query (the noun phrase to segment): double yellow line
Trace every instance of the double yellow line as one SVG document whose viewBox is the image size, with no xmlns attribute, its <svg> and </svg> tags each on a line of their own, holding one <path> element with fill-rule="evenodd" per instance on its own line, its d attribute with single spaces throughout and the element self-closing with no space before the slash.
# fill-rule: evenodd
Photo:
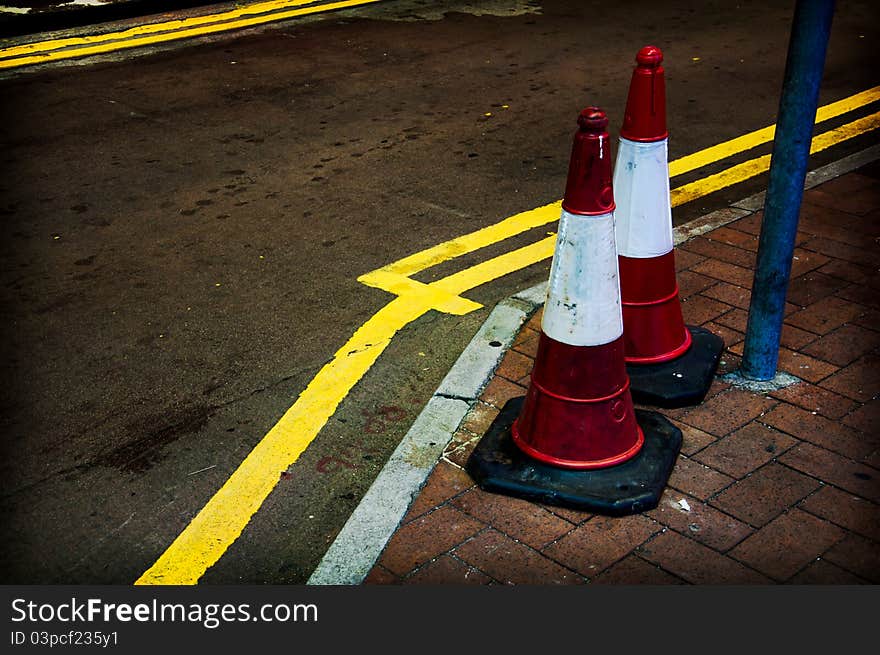
<svg viewBox="0 0 880 655">
<path fill-rule="evenodd" d="M 317 0 L 273 0 L 249 5 L 244 7 L 220 13 L 177 20 L 165 21 L 143 25 L 116 32 L 68 38 L 52 39 L 0 49 L 0 69 L 8 69 L 108 53 L 128 49 L 149 46 L 230 31 L 308 15 L 375 3 L 382 0 L 342 0 L 334 2 L 321 2 Z"/>
<path fill-rule="evenodd" d="M 294 403 L 170 546 L 134 584 L 195 584 L 220 558 L 229 546 L 237 539 L 276 484 L 282 472 L 292 465 L 317 435 L 355 384 L 367 373 L 397 332 L 431 310 L 463 315 L 482 306 L 460 296 L 464 292 L 553 256 L 555 235 L 498 256 L 426 285 L 409 277 L 438 264 L 559 219 L 561 200 L 508 218 L 499 223 L 443 243 L 359 277 L 362 283 L 388 291 L 397 296 L 362 325 L 323 367 Z M 769 166 L 769 155 L 737 164 L 721 172 L 673 189 L 671 196 L 674 207 L 765 172 Z M 774 125 L 670 162 L 670 173 L 672 177 L 704 167 L 773 140 Z M 880 111 L 824 132 L 813 138 L 811 152 L 817 152 L 880 127 Z M 816 122 L 827 121 L 880 100 L 880 86 L 820 108 Z"/>
</svg>

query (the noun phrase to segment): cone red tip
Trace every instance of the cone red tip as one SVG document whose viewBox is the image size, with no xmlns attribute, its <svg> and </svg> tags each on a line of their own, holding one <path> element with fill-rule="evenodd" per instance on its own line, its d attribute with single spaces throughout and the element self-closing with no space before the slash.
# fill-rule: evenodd
<svg viewBox="0 0 880 655">
<path fill-rule="evenodd" d="M 655 46 L 649 45 L 642 48 L 637 54 L 636 61 L 639 65 L 650 68 L 655 68 L 659 67 L 663 60 L 663 55 L 661 50 Z"/>
<path fill-rule="evenodd" d="M 612 212 L 615 208 L 612 187 L 612 165 L 607 128 L 608 118 L 604 111 L 596 107 L 586 107 L 578 117 L 579 130 L 574 137 L 566 188 L 561 208 L 572 214 L 587 215 L 600 215 Z"/>
<path fill-rule="evenodd" d="M 642 48 L 636 56 L 637 65 L 633 72 L 621 133 L 621 137 L 632 141 L 645 142 L 657 141 L 667 138 L 665 85 L 662 50 L 655 46 L 649 45 Z"/>
</svg>

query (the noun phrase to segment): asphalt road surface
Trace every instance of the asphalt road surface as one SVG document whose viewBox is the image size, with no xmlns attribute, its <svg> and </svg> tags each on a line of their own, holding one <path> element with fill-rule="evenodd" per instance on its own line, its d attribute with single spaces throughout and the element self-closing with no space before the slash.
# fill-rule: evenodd
<svg viewBox="0 0 880 655">
<path fill-rule="evenodd" d="M 359 276 L 411 254 L 562 197 L 576 114 L 591 103 L 606 109 L 617 133 L 636 51 L 650 42 L 665 52 L 671 160 L 775 122 L 794 2 L 588 2 L 568 0 L 470 2 L 390 2 L 142 52 L 7 74 L 0 82 L 3 349 L 1 525 L 4 583 L 132 583 L 155 562 L 354 331 L 393 297 L 356 281 Z M 548 277 L 549 259 L 465 294 L 485 307 L 459 317 L 432 311 L 402 330 L 277 485 L 239 537 L 201 579 L 204 583 L 303 584 L 395 446 L 495 303 Z M 877 85 L 878 22 L 873 1 L 838 2 L 819 104 L 835 101 Z M 765 175 L 675 209 L 675 222 L 687 220 L 764 188 Z M 416 278 L 426 282 L 513 247 L 508 242 L 427 271 Z M 812 159 L 812 168 L 877 141 L 869 135 L 835 147 Z M 545 235 L 551 225 L 513 240 L 514 246 Z M 727 160 L 687 176 L 692 180 L 732 164 Z"/>
</svg>

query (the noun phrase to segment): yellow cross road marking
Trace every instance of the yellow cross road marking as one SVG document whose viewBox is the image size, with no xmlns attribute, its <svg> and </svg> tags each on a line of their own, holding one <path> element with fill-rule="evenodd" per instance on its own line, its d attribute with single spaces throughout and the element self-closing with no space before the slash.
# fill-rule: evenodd
<svg viewBox="0 0 880 655">
<path fill-rule="evenodd" d="M 408 276 L 442 262 L 558 219 L 561 211 L 559 201 L 509 218 L 491 226 L 449 241 L 406 258 L 358 278 L 363 282 L 399 294 L 369 319 L 316 375 L 312 382 L 185 529 L 151 567 L 134 584 L 194 585 L 237 539 L 276 484 L 282 472 L 296 462 L 355 384 L 365 375 L 397 333 L 420 316 L 441 306 L 461 313 L 472 302 L 458 296 L 464 292 L 552 256 L 556 236 L 550 236 L 428 284 L 412 281 Z M 678 205 L 757 175 L 769 167 L 769 155 L 733 166 L 727 171 L 672 190 L 672 205 Z M 814 137 L 811 152 L 816 152 L 880 127 L 880 114 L 875 113 Z M 816 119 L 825 120 L 843 107 L 858 108 L 877 99 L 877 88 L 820 109 Z M 736 147 L 724 143 L 709 150 L 724 158 L 765 137 L 767 132 L 759 129 L 760 137 L 740 137 Z M 703 151 L 689 161 L 709 163 Z M 681 170 L 678 160 L 670 163 L 670 170 Z"/>
<path fill-rule="evenodd" d="M 144 25 L 118 32 L 38 42 L 0 49 L 0 69 L 13 68 L 81 57 L 152 45 L 250 27 L 297 17 L 375 3 L 382 0 L 342 0 L 330 3 L 314 5 L 314 0 L 276 0 L 271 2 L 259 3 L 223 13 Z"/>
</svg>

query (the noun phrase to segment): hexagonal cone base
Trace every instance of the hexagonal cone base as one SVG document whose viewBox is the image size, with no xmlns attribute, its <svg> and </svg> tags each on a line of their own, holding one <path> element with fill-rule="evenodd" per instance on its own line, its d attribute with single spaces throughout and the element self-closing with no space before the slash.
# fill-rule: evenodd
<svg viewBox="0 0 880 655">
<path fill-rule="evenodd" d="M 635 403 L 668 408 L 673 408 L 696 405 L 702 402 L 712 383 L 724 348 L 724 340 L 703 327 L 686 326 L 691 333 L 693 341 L 691 346 L 686 353 L 676 359 L 658 364 L 642 365 L 628 363 L 626 368 L 631 384 L 631 395 Z"/>
<path fill-rule="evenodd" d="M 682 440 L 682 432 L 663 416 L 655 412 L 636 410 L 636 418 L 645 435 L 645 445 L 635 457 L 621 464 L 608 468 L 582 471 L 558 468 L 544 464 L 525 455 L 513 442 L 510 429 L 520 412 L 525 397 L 509 400 L 468 459 L 465 469 L 483 490 L 556 506 L 566 507 L 611 516 L 620 516 L 648 511 L 656 507 L 678 456 Z"/>
</svg>

